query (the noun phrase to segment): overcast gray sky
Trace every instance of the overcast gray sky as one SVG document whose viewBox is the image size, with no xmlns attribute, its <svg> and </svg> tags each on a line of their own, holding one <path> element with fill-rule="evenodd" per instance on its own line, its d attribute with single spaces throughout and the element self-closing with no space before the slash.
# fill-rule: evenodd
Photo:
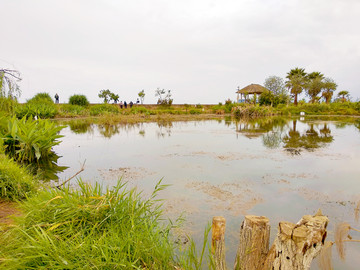
<svg viewBox="0 0 360 270">
<path fill-rule="evenodd" d="M 319 71 L 338 82 L 338 91 L 348 90 L 355 101 L 360 98 L 360 0 L 354 0 L 181 0 L 60 0 L 0 0 L 1 15 L 0 68 L 17 68 L 22 74 L 21 88 L 23 93 L 20 100 L 24 101 L 39 92 L 48 92 L 53 96 L 57 91 L 60 96 L 60 102 L 66 102 L 72 94 L 85 94 L 91 102 L 101 102 L 97 95 L 101 89 L 108 89 L 120 95 L 120 100 L 136 100 L 138 91 L 145 90 L 145 103 L 156 103 L 155 92 L 156 87 L 173 90 L 174 103 L 219 103 L 230 97 L 234 101 L 237 86 L 243 87 L 252 83 L 263 84 L 267 77 L 274 75 L 284 78 L 291 68 L 302 67 L 308 72 Z"/>
</svg>

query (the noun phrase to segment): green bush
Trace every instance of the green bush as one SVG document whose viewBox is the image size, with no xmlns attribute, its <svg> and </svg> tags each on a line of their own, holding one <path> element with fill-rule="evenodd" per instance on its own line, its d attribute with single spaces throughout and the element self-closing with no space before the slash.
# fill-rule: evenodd
<svg viewBox="0 0 360 270">
<path fill-rule="evenodd" d="M 149 110 L 142 106 L 136 106 L 132 108 L 131 107 L 131 112 L 134 114 L 149 114 Z"/>
<path fill-rule="evenodd" d="M 85 106 L 89 105 L 89 101 L 88 101 L 86 96 L 84 95 L 72 95 L 69 99 L 69 104 L 74 105 Z"/>
<path fill-rule="evenodd" d="M 68 188 L 60 189 L 51 189 L 40 191 L 37 195 L 22 203 L 21 208 L 25 216 L 17 221 L 17 225 L 11 228 L 2 235 L 0 249 L 1 260 L 0 264 L 3 269 L 175 269 L 177 265 L 181 269 L 190 269 L 182 267 L 177 261 L 176 247 L 170 233 L 175 225 L 171 222 L 165 222 L 162 216 L 162 210 L 155 202 L 156 193 L 165 187 L 158 184 L 150 198 L 145 200 L 133 189 L 127 191 L 120 180 L 116 186 L 105 190 L 99 185 L 92 186 L 79 181 L 77 190 L 72 190 Z"/>
<path fill-rule="evenodd" d="M 60 116 L 70 116 L 87 115 L 88 113 L 88 111 L 84 106 L 67 104 L 63 104 L 59 105 L 59 112 Z"/>
<path fill-rule="evenodd" d="M 28 118 L 34 118 L 35 116 L 42 119 L 49 118 L 54 118 L 57 113 L 57 108 L 53 101 L 48 93 L 39 93 L 34 96 L 34 97 L 27 101 L 27 103 L 20 106 L 17 106 L 15 110 L 15 114 L 18 118 L 22 118 L 26 116 Z"/>
<path fill-rule="evenodd" d="M 38 187 L 38 183 L 28 171 L 23 167 L 19 165 L 0 151 L 0 194 L 1 198 L 5 199 L 14 200 L 19 200 L 24 199 L 35 193 Z"/>
<path fill-rule="evenodd" d="M 41 93 L 37 93 L 34 97 L 29 100 L 27 100 L 27 103 L 54 103 L 54 102 L 51 97 L 49 93 L 43 92 Z"/>
<path fill-rule="evenodd" d="M 197 114 L 201 114 L 201 110 L 193 109 L 191 109 L 190 112 L 190 114 L 194 115 Z"/>
<path fill-rule="evenodd" d="M 117 114 L 120 112 L 119 107 L 116 105 L 107 104 L 105 103 L 106 104 L 102 104 L 91 106 L 90 109 L 90 115 L 93 116 L 101 115 L 106 114 L 112 113 Z"/>
<path fill-rule="evenodd" d="M 46 160 L 48 158 L 52 155 L 52 147 L 61 143 L 57 140 L 63 136 L 58 134 L 60 130 L 64 128 L 64 126 L 58 126 L 54 123 L 47 120 L 35 120 L 23 118 L 19 120 L 14 117 L 6 120 L 7 124 L 2 126 L 0 134 L 3 139 L 3 144 L 4 144 L 6 153 L 8 154 L 17 161 L 27 163 L 38 162 L 42 159 Z"/>
<path fill-rule="evenodd" d="M 16 107 L 15 112 L 16 117 L 19 118 L 27 117 L 28 118 L 32 118 L 36 117 L 42 119 L 54 118 L 58 112 L 56 105 L 53 103 L 26 103 L 28 104 L 23 104 Z"/>
</svg>

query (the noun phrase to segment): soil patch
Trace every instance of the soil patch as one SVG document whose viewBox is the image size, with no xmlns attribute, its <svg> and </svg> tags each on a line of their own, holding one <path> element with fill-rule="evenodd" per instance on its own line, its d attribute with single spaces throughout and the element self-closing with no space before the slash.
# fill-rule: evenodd
<svg viewBox="0 0 360 270">
<path fill-rule="evenodd" d="M 13 222 L 11 216 L 19 216 L 21 213 L 17 206 L 18 206 L 17 203 L 13 202 L 6 201 L 0 200 L 0 224 L 9 224 Z"/>
<path fill-rule="evenodd" d="M 228 211 L 235 216 L 241 215 L 245 215 L 248 211 L 256 205 L 263 202 L 263 198 L 245 185 L 241 185 L 237 183 L 226 183 L 219 185 L 213 185 L 209 183 L 205 182 L 194 182 L 187 184 L 188 189 L 189 188 L 195 189 L 202 192 L 211 198 L 207 201 L 213 204 L 212 210 Z"/>
</svg>

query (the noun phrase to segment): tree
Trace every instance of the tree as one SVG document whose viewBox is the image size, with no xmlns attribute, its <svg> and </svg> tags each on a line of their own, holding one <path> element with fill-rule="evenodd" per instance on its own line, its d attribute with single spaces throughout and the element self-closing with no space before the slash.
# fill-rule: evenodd
<svg viewBox="0 0 360 270">
<path fill-rule="evenodd" d="M 163 89 L 157 88 L 155 91 L 155 96 L 158 97 L 158 101 L 157 104 L 164 105 L 171 105 L 173 101 L 173 99 L 171 99 L 172 93 L 171 95 L 171 90 L 168 90 L 166 93 L 165 89 Z"/>
<path fill-rule="evenodd" d="M 111 96 L 112 92 L 108 89 L 104 90 L 101 90 L 99 94 L 98 93 L 99 98 L 103 98 L 104 99 L 104 103 L 108 103 L 111 99 Z"/>
<path fill-rule="evenodd" d="M 324 79 L 324 75 L 320 72 L 311 72 L 313 73 L 309 73 L 307 76 L 308 79 L 311 80 L 317 78 L 319 78 Z"/>
<path fill-rule="evenodd" d="M 17 96 L 18 98 L 21 94 L 21 91 L 18 82 L 22 81 L 21 77 L 20 72 L 16 70 L 4 69 L 0 69 L 0 97 L 7 97 L 12 98 Z"/>
<path fill-rule="evenodd" d="M 324 81 L 323 89 L 322 93 L 322 97 L 324 98 L 326 103 L 329 103 L 333 95 L 333 92 L 336 90 L 337 86 L 337 85 L 333 79 L 329 78 L 325 78 Z"/>
<path fill-rule="evenodd" d="M 348 91 L 342 90 L 344 91 L 340 91 L 338 94 L 338 97 L 341 98 L 341 101 L 344 102 L 348 100 L 350 96 Z"/>
<path fill-rule="evenodd" d="M 269 76 L 271 77 L 266 78 L 264 84 L 265 88 L 266 88 L 271 91 L 274 95 L 286 94 L 286 89 L 284 81 L 281 77 L 273 76 Z"/>
<path fill-rule="evenodd" d="M 270 76 L 265 80 L 264 85 L 269 91 L 270 89 L 270 93 L 266 93 L 266 92 L 262 93 L 260 97 L 260 105 L 263 104 L 269 105 L 276 106 L 279 104 L 284 104 L 288 102 L 289 98 L 287 90 L 285 86 L 284 80 L 282 78 L 275 76 Z"/>
<path fill-rule="evenodd" d="M 119 95 L 111 92 L 110 95 L 110 99 L 114 101 L 114 103 L 118 103 L 117 102 L 119 99 Z"/>
<path fill-rule="evenodd" d="M 140 97 L 141 103 L 142 105 L 144 100 L 145 94 L 144 90 L 143 90 L 139 92 L 138 95 Z"/>
<path fill-rule="evenodd" d="M 309 96 L 310 100 L 311 103 L 315 103 L 316 99 L 317 101 L 318 96 L 321 92 L 324 87 L 324 83 L 322 77 L 319 76 L 309 79 L 309 80 L 306 85 L 306 89 L 307 93 L 305 93 Z"/>
<path fill-rule="evenodd" d="M 290 91 L 293 94 L 294 98 L 294 105 L 298 105 L 298 95 L 302 92 L 306 85 L 306 74 L 305 69 L 301 68 L 294 68 L 288 72 L 286 77 L 288 80 L 285 85 Z"/>
</svg>

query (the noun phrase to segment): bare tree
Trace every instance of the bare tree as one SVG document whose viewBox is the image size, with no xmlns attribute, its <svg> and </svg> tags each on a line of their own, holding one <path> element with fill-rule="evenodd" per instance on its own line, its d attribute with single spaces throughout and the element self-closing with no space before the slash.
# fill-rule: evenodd
<svg viewBox="0 0 360 270">
<path fill-rule="evenodd" d="M 21 80 L 21 76 L 19 71 L 15 70 L 7 69 L 0 69 L 0 97 L 18 97 L 21 95 L 21 91 L 19 86 L 18 84 Z"/>
</svg>

